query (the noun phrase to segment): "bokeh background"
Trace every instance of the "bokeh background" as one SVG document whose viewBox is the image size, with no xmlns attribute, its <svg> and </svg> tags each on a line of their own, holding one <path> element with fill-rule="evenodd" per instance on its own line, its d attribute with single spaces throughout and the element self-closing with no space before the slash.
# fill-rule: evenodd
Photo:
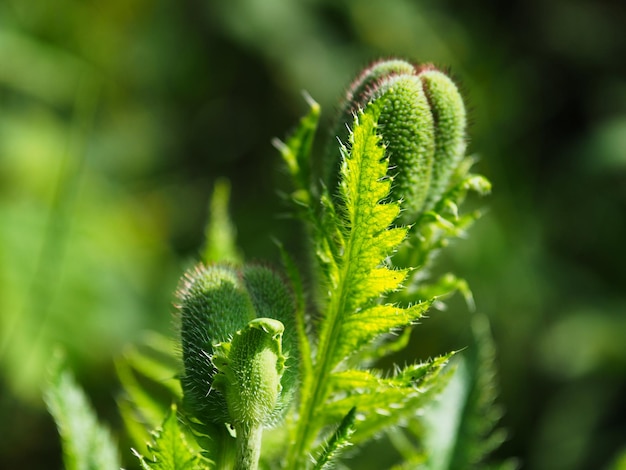
<svg viewBox="0 0 626 470">
<path fill-rule="evenodd" d="M 474 1 L 418 0 L 112 0 L 59 0 L 55 2 L 4 0 L 0 3 L 0 468 L 60 468 L 60 449 L 54 424 L 43 408 L 41 391 L 45 369 L 55 345 L 62 345 L 102 419 L 119 431 L 113 358 L 147 329 L 172 334 L 172 294 L 182 271 L 200 253 L 210 194 L 217 178 L 228 177 L 232 186 L 231 210 L 245 258 L 279 263 L 272 236 L 292 244 L 297 230 L 280 215 L 285 211 L 276 190 L 289 188 L 270 138 L 285 135 L 307 108 L 301 92 L 306 89 L 322 106 L 325 126 L 331 119 L 338 100 L 354 74 L 373 59 L 395 55 L 446 67 L 461 85 L 471 111 L 470 151 L 481 158 L 477 168 L 494 182 L 493 196 L 479 202 L 490 209 L 464 239 L 441 257 L 441 267 L 468 279 L 480 311 L 490 318 L 497 347 L 503 421 L 510 437 L 497 454 L 519 457 L 525 468 L 544 470 L 625 468 L 626 434 L 626 65 L 626 4 L 587 0 Z M 451 298 L 447 311 L 435 313 L 415 333 L 413 352 L 422 358 L 465 346 L 471 317 L 460 298 Z"/>
</svg>

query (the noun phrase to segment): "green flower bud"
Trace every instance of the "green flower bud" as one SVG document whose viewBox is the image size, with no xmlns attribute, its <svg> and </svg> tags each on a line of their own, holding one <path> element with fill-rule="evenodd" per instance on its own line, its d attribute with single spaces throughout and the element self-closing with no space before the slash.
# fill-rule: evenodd
<svg viewBox="0 0 626 470">
<path fill-rule="evenodd" d="M 213 362 L 219 372 L 215 376 L 213 386 L 225 396 L 231 423 L 236 427 L 243 426 L 254 427 L 268 423 L 277 405 L 279 395 L 282 390 L 281 379 L 284 370 L 285 358 L 282 352 L 282 335 L 285 327 L 280 321 L 268 318 L 256 318 L 248 323 L 242 330 L 236 332 L 231 342 L 218 345 Z"/>
<path fill-rule="evenodd" d="M 353 84 L 347 94 L 346 102 L 341 109 L 339 122 L 335 127 L 336 135 L 345 142 L 345 128 L 353 122 L 353 115 L 357 110 L 372 106 L 378 107 L 378 128 L 390 160 L 389 175 L 394 178 L 391 193 L 393 199 L 402 201 L 403 214 L 400 219 L 405 222 L 411 222 L 422 212 L 431 208 L 440 198 L 449 185 L 451 176 L 464 156 L 466 141 L 466 114 L 462 99 L 455 84 L 447 76 L 430 65 L 416 67 L 405 61 L 395 59 L 376 63 L 364 71 Z M 327 173 L 323 180 L 334 190 L 338 171 L 337 156 L 329 151 L 326 163 Z"/>
<path fill-rule="evenodd" d="M 351 85 L 347 91 L 346 98 L 342 106 L 341 114 L 342 120 L 341 126 L 345 128 L 345 122 L 350 122 L 353 114 L 366 104 L 373 90 L 382 79 L 397 75 L 410 75 L 414 74 L 414 66 L 407 61 L 396 59 L 384 60 L 376 62 L 364 70 Z"/>
<path fill-rule="evenodd" d="M 285 357 L 285 369 L 281 380 L 282 390 L 279 396 L 274 413 L 266 424 L 271 425 L 279 420 L 293 400 L 297 385 L 299 368 L 298 364 L 299 358 L 297 344 L 295 317 L 295 307 L 293 297 L 281 278 L 273 271 L 263 266 L 255 265 L 248 265 L 243 268 L 243 278 L 254 307 L 257 317 L 272 318 L 280 321 L 284 326 L 284 332 L 282 336 L 282 344 Z"/>
<path fill-rule="evenodd" d="M 294 393 L 298 367 L 293 362 L 297 360 L 294 333 L 283 333 L 285 327 L 292 329 L 294 308 L 290 293 L 277 275 L 268 268 L 258 266 L 246 267 L 240 270 L 225 265 L 199 266 L 187 273 L 182 287 L 178 292 L 184 372 L 181 382 L 183 388 L 185 405 L 199 421 L 207 423 L 227 423 L 248 426 L 271 425 L 279 419 Z"/>
</svg>

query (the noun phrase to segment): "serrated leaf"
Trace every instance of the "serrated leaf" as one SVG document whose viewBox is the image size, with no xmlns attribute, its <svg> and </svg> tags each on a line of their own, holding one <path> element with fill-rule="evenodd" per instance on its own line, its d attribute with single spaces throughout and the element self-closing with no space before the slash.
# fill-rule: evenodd
<svg viewBox="0 0 626 470">
<path fill-rule="evenodd" d="M 336 211 L 325 193 L 322 198 L 322 221 L 313 223 L 320 269 L 326 277 L 326 294 L 314 367 L 315 382 L 312 390 L 301 394 L 300 421 L 308 424 L 299 426 L 287 459 L 292 468 L 304 465 L 302 459 L 314 441 L 316 427 L 333 422 L 325 412 L 328 394 L 328 378 L 341 362 L 384 334 L 411 323 L 422 315 L 426 304 L 407 308 L 383 304 L 385 295 L 400 288 L 408 271 L 390 269 L 386 262 L 406 236 L 407 228 L 392 226 L 400 211 L 400 203 L 389 199 L 391 180 L 387 175 L 389 163 L 376 128 L 379 109 L 373 105 L 355 117 L 354 128 L 350 135 L 350 148 L 342 147 L 341 181 L 339 187 L 339 206 Z M 338 420 L 344 416 L 352 406 L 346 402 L 337 408 Z M 398 399 L 405 395 L 400 391 Z"/>
<path fill-rule="evenodd" d="M 349 355 L 380 335 L 409 324 L 417 320 L 427 311 L 432 302 L 423 302 L 408 308 L 402 308 L 391 305 L 377 305 L 358 312 L 348 317 L 345 322 L 341 325 L 340 335 L 341 339 L 338 343 L 337 350 L 337 354 L 344 357 Z"/>
<path fill-rule="evenodd" d="M 148 459 L 135 452 L 135 454 L 139 459 L 143 469 L 148 470 L 200 470 L 207 467 L 208 462 L 202 460 L 201 456 L 188 444 L 185 435 L 179 427 L 176 409 L 176 405 L 172 405 L 160 428 L 153 432 L 153 442 L 147 446 L 152 456 Z"/>
<path fill-rule="evenodd" d="M 346 362 L 346 367 L 351 368 L 361 368 L 366 369 L 371 367 L 379 361 L 389 355 L 400 352 L 408 346 L 414 325 L 409 325 L 397 331 L 382 335 L 376 339 L 357 353 L 350 356 Z"/>
<path fill-rule="evenodd" d="M 120 469 L 120 461 L 117 448 L 108 429 L 99 423 L 95 414 L 85 394 L 76 382 L 72 373 L 65 366 L 61 357 L 57 356 L 53 360 L 49 375 L 48 384 L 44 392 L 44 398 L 48 408 L 55 420 L 62 442 L 64 462 L 66 470 Z"/>
<path fill-rule="evenodd" d="M 313 139 L 319 122 L 320 114 L 320 106 L 308 95 L 304 95 L 310 107 L 308 114 L 303 117 L 295 130 L 284 143 L 278 139 L 274 139 L 273 144 L 280 152 L 289 172 L 290 172 L 296 191 L 292 194 L 292 198 L 297 202 L 306 205 L 310 204 L 310 194 L 308 189 L 310 168 L 310 156 Z"/>
<path fill-rule="evenodd" d="M 409 236 L 392 259 L 393 266 L 402 267 L 420 267 L 414 274 L 413 282 L 421 280 L 438 251 L 448 245 L 451 239 L 465 237 L 468 230 L 476 220 L 482 216 L 482 211 L 476 210 L 468 213 L 460 214 L 459 209 L 470 190 L 482 195 L 489 193 L 491 186 L 490 182 L 483 176 L 468 173 L 473 160 L 468 158 L 464 160 L 455 179 L 455 183 L 439 200 L 434 206 L 432 210 L 422 213 L 415 225 L 411 227 Z"/>
<path fill-rule="evenodd" d="M 474 311 L 475 305 L 472 292 L 466 280 L 458 277 L 451 273 L 446 273 L 433 282 L 425 283 L 416 283 L 416 286 L 408 286 L 408 288 L 401 291 L 393 297 L 404 302 L 414 302 L 424 298 L 429 299 L 435 299 L 438 304 L 443 300 L 457 292 L 461 294 L 465 300 L 467 306 L 470 311 Z"/>
<path fill-rule="evenodd" d="M 460 465 L 468 468 L 479 463 L 503 443 L 506 437 L 505 431 L 496 427 L 502 415 L 501 407 L 495 403 L 498 393 L 495 359 L 496 353 L 495 346 L 491 335 L 489 323 L 485 316 L 477 316 L 472 323 L 476 353 L 468 358 L 468 368 L 471 372 L 468 393 L 461 417 L 457 441 L 450 468 L 456 468 Z"/>
<path fill-rule="evenodd" d="M 335 459 L 341 450 L 351 445 L 350 439 L 355 429 L 356 408 L 352 407 L 343 419 L 328 441 L 324 446 L 319 458 L 317 459 L 314 470 L 322 470 L 332 468 Z"/>
<path fill-rule="evenodd" d="M 146 444 L 150 439 L 150 430 L 155 428 L 161 424 L 164 414 L 169 410 L 171 403 L 180 401 L 182 397 L 182 391 L 178 377 L 181 366 L 172 341 L 154 332 L 149 332 L 135 345 L 128 347 L 122 356 L 115 361 L 117 376 L 122 386 L 123 392 L 117 401 L 121 416 L 133 445 L 143 454 L 146 450 Z"/>
<path fill-rule="evenodd" d="M 384 294 L 398 288 L 406 276 L 406 271 L 388 269 L 383 262 L 402 241 L 406 235 L 406 228 L 390 227 L 400 211 L 398 202 L 383 202 L 389 193 L 391 181 L 386 177 L 388 163 L 379 137 L 376 133 L 376 113 L 372 111 L 359 114 L 351 138 L 351 150 L 343 149 L 342 178 L 340 190 L 344 204 L 344 226 L 338 231 L 343 235 L 342 248 L 337 264 L 338 268 L 336 288 L 331 294 L 328 311 L 320 337 L 320 343 L 329 350 L 327 359 L 331 367 L 344 359 L 348 351 L 352 353 L 382 333 L 402 325 L 401 316 L 405 325 L 417 317 L 404 313 L 402 308 L 373 307 L 369 310 L 362 311 L 370 301 L 378 299 Z M 343 326 L 351 320 L 350 330 Z M 384 314 L 395 320 L 388 321 Z"/>
<path fill-rule="evenodd" d="M 307 332 L 306 304 L 302 280 L 294 262 L 281 245 L 280 248 L 282 260 L 291 283 L 291 287 L 294 295 L 295 307 L 295 327 L 297 336 L 299 355 L 299 363 L 301 383 L 299 386 L 305 390 L 310 390 L 310 383 L 313 378 L 313 366 L 311 356 L 311 344 Z"/>
<path fill-rule="evenodd" d="M 333 374 L 330 381 L 331 397 L 326 404 L 322 413 L 329 422 L 339 420 L 350 408 L 355 407 L 358 411 L 357 417 L 358 427 L 352 439 L 354 443 L 362 442 L 392 426 L 397 425 L 412 417 L 432 399 L 433 395 L 443 389 L 448 379 L 448 374 L 443 373 L 450 358 L 455 353 L 451 353 L 422 364 L 414 364 L 399 370 L 391 377 L 384 378 L 372 371 L 350 370 Z"/>
</svg>

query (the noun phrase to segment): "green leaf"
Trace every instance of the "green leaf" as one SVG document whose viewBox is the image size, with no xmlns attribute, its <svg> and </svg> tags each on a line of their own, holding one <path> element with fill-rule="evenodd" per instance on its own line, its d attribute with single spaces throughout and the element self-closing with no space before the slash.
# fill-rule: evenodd
<svg viewBox="0 0 626 470">
<path fill-rule="evenodd" d="M 309 319 L 306 315 L 306 303 L 303 284 L 300 274 L 293 260 L 282 246 L 283 245 L 279 245 L 282 260 L 291 283 L 291 287 L 294 294 L 295 312 L 295 324 L 293 328 L 296 332 L 299 352 L 299 359 L 298 364 L 301 381 L 300 387 L 306 390 L 310 390 L 313 377 L 313 368 L 311 352 L 311 344 L 307 332 L 307 322 Z"/>
<path fill-rule="evenodd" d="M 346 320 L 341 326 L 339 335 L 342 338 L 337 348 L 337 355 L 343 357 L 349 356 L 355 351 L 359 351 L 361 347 L 382 334 L 404 326 L 413 322 L 418 319 L 427 311 L 432 302 L 423 302 L 408 308 L 402 308 L 391 305 L 377 305 L 358 312 L 350 316 Z"/>
<path fill-rule="evenodd" d="M 433 396 L 443 389 L 449 377 L 446 367 L 454 352 L 424 363 L 411 365 L 399 370 L 391 377 L 383 378 L 374 371 L 349 370 L 334 374 L 330 380 L 331 396 L 321 413 L 325 419 L 330 422 L 339 420 L 353 406 L 358 410 L 357 419 L 359 425 L 352 439 L 353 443 L 360 443 L 410 418 L 414 418 L 419 410 L 429 403 Z"/>
<path fill-rule="evenodd" d="M 376 132 L 376 111 L 371 109 L 358 116 L 351 138 L 351 150 L 343 149 L 342 179 L 340 189 L 344 204 L 344 212 L 342 249 L 336 262 L 338 267 L 337 278 L 328 279 L 333 288 L 329 301 L 328 311 L 324 320 L 320 337 L 320 348 L 326 356 L 320 359 L 329 363 L 323 366 L 331 369 L 346 357 L 348 351 L 352 353 L 382 333 L 410 322 L 420 316 L 421 312 L 392 307 L 367 305 L 377 301 L 384 294 L 398 288 L 406 276 L 406 271 L 389 269 L 383 262 L 405 238 L 407 229 L 391 226 L 401 210 L 398 202 L 383 202 L 389 194 L 391 181 L 386 175 L 388 162 L 384 155 L 384 149 Z"/>
<path fill-rule="evenodd" d="M 322 470 L 332 468 L 333 461 L 341 450 L 351 445 L 350 438 L 354 432 L 355 427 L 354 423 L 356 414 L 356 408 L 353 407 L 346 415 L 341 422 L 328 441 L 324 446 L 319 458 L 317 459 L 314 470 Z"/>
<path fill-rule="evenodd" d="M 208 464 L 213 463 L 204 460 L 187 442 L 185 435 L 179 427 L 176 408 L 173 404 L 160 428 L 153 432 L 153 442 L 147 446 L 151 455 L 148 460 L 135 451 L 135 455 L 139 458 L 141 465 L 144 470 L 201 470 L 207 468 Z"/>
<path fill-rule="evenodd" d="M 475 305 L 472 293 L 467 283 L 464 279 L 458 277 L 451 273 L 446 273 L 433 282 L 425 283 L 420 283 L 416 286 L 409 285 L 406 289 L 401 291 L 393 297 L 403 302 L 414 302 L 420 299 L 435 299 L 435 304 L 439 304 L 448 297 L 457 292 L 461 294 L 465 300 L 467 306 L 470 311 L 474 311 Z"/>
<path fill-rule="evenodd" d="M 62 441 L 65 469 L 70 470 L 81 470 L 120 469 L 120 461 L 116 445 L 108 429 L 100 424 L 84 392 L 77 384 L 72 373 L 66 368 L 59 354 L 53 360 L 48 379 L 48 384 L 44 391 L 44 399 L 50 412 L 54 418 Z"/>
<path fill-rule="evenodd" d="M 446 247 L 451 239 L 465 237 L 469 228 L 483 213 L 478 210 L 463 214 L 459 214 L 459 208 L 469 192 L 474 192 L 480 195 L 486 195 L 491 189 L 491 184 L 487 179 L 480 175 L 468 173 L 474 160 L 469 157 L 461 161 L 457 169 L 456 175 L 452 178 L 453 184 L 443 195 L 431 210 L 422 213 L 415 224 L 411 228 L 409 236 L 392 259 L 393 266 L 403 267 L 419 267 L 419 270 L 414 271 L 412 283 L 420 283 L 439 250 Z"/>
<path fill-rule="evenodd" d="M 205 246 L 203 252 L 203 260 L 205 263 L 218 262 L 228 262 L 237 263 L 241 262 L 241 255 L 236 245 L 236 230 L 230 218 L 228 211 L 228 206 L 230 198 L 230 184 L 228 180 L 224 179 L 218 179 L 215 184 L 209 207 L 209 218 L 205 230 Z"/>
<path fill-rule="evenodd" d="M 299 468 L 304 464 L 303 460 L 314 441 L 318 428 L 331 422 L 323 411 L 327 404 L 329 379 L 339 364 L 384 334 L 413 322 L 423 314 L 428 304 L 420 304 L 407 308 L 382 303 L 385 295 L 400 288 L 408 270 L 392 270 L 386 262 L 406 236 L 407 228 L 393 226 L 400 212 L 400 203 L 389 199 L 392 180 L 387 174 L 389 162 L 377 130 L 377 121 L 380 111 L 377 106 L 370 106 L 357 116 L 350 137 L 350 148 L 342 147 L 341 181 L 339 191 L 340 204 L 336 211 L 327 193 L 322 194 L 322 221 L 313 224 L 320 269 L 325 276 L 324 288 L 327 293 L 320 320 L 318 345 L 314 365 L 314 386 L 309 390 L 302 390 L 299 422 L 294 439 L 295 445 L 289 449 L 288 468 Z M 340 420 L 352 406 L 347 404 L 338 412 Z"/>
<path fill-rule="evenodd" d="M 501 445 L 507 437 L 505 431 L 497 426 L 502 414 L 501 407 L 496 404 L 498 392 L 495 361 L 496 351 L 492 337 L 488 320 L 485 316 L 476 316 L 472 324 L 475 342 L 475 354 L 468 357 L 468 368 L 471 372 L 467 396 L 461 417 L 457 441 L 451 463 L 450 468 L 456 468 L 460 465 L 469 468 L 482 462 L 490 453 Z"/>
<path fill-rule="evenodd" d="M 309 183 L 310 179 L 310 154 L 314 136 L 318 126 L 320 115 L 320 106 L 306 93 L 305 98 L 308 103 L 310 108 L 308 114 L 303 117 L 298 126 L 288 139 L 284 143 L 278 139 L 273 139 L 273 144 L 280 152 L 290 174 L 296 191 L 292 194 L 292 199 L 300 204 L 309 205 L 310 203 Z"/>
<path fill-rule="evenodd" d="M 150 439 L 150 431 L 160 425 L 165 414 L 170 408 L 172 402 L 179 402 L 182 398 L 182 391 L 178 377 L 181 367 L 181 359 L 177 353 L 175 344 L 172 340 L 154 332 L 147 332 L 136 345 L 127 347 L 122 356 L 115 360 L 117 376 L 122 386 L 123 392 L 117 400 L 119 410 L 125 426 L 134 446 L 143 454 L 146 450 L 146 444 Z"/>
<path fill-rule="evenodd" d="M 623 448 L 621 451 L 617 456 L 609 467 L 608 466 L 609 470 L 626 470 L 626 448 Z"/>
</svg>

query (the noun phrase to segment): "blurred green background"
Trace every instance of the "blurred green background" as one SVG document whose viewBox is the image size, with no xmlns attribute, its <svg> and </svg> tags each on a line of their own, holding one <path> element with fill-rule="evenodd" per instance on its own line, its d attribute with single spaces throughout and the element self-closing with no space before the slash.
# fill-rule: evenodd
<svg viewBox="0 0 626 470">
<path fill-rule="evenodd" d="M 60 450 L 56 430 L 40 399 L 45 368 L 55 345 L 62 345 L 103 420 L 120 430 L 114 400 L 118 390 L 112 359 L 147 328 L 173 335 L 172 302 L 179 274 L 200 252 L 209 196 L 218 176 L 232 180 L 232 213 L 246 259 L 279 262 L 272 235 L 297 249 L 295 224 L 281 217 L 284 209 L 276 190 L 289 189 L 270 138 L 284 135 L 307 109 L 301 93 L 305 89 L 320 103 L 327 124 L 346 86 L 359 69 L 374 59 L 395 55 L 445 66 L 460 83 L 471 111 L 470 151 L 481 157 L 477 169 L 493 180 L 494 195 L 480 202 L 490 210 L 471 232 L 441 257 L 441 267 L 468 279 L 480 311 L 489 315 L 499 351 L 501 398 L 509 439 L 498 455 L 520 457 L 526 468 L 543 470 L 613 468 L 626 446 L 626 65 L 625 2 L 558 0 L 452 2 L 428 0 L 109 0 L 59 0 L 55 2 L 4 0 L 0 5 L 0 468 L 60 468 Z M 434 313 L 415 333 L 413 353 L 421 358 L 466 346 L 470 316 L 461 299 L 453 297 L 446 312 Z"/>
</svg>

